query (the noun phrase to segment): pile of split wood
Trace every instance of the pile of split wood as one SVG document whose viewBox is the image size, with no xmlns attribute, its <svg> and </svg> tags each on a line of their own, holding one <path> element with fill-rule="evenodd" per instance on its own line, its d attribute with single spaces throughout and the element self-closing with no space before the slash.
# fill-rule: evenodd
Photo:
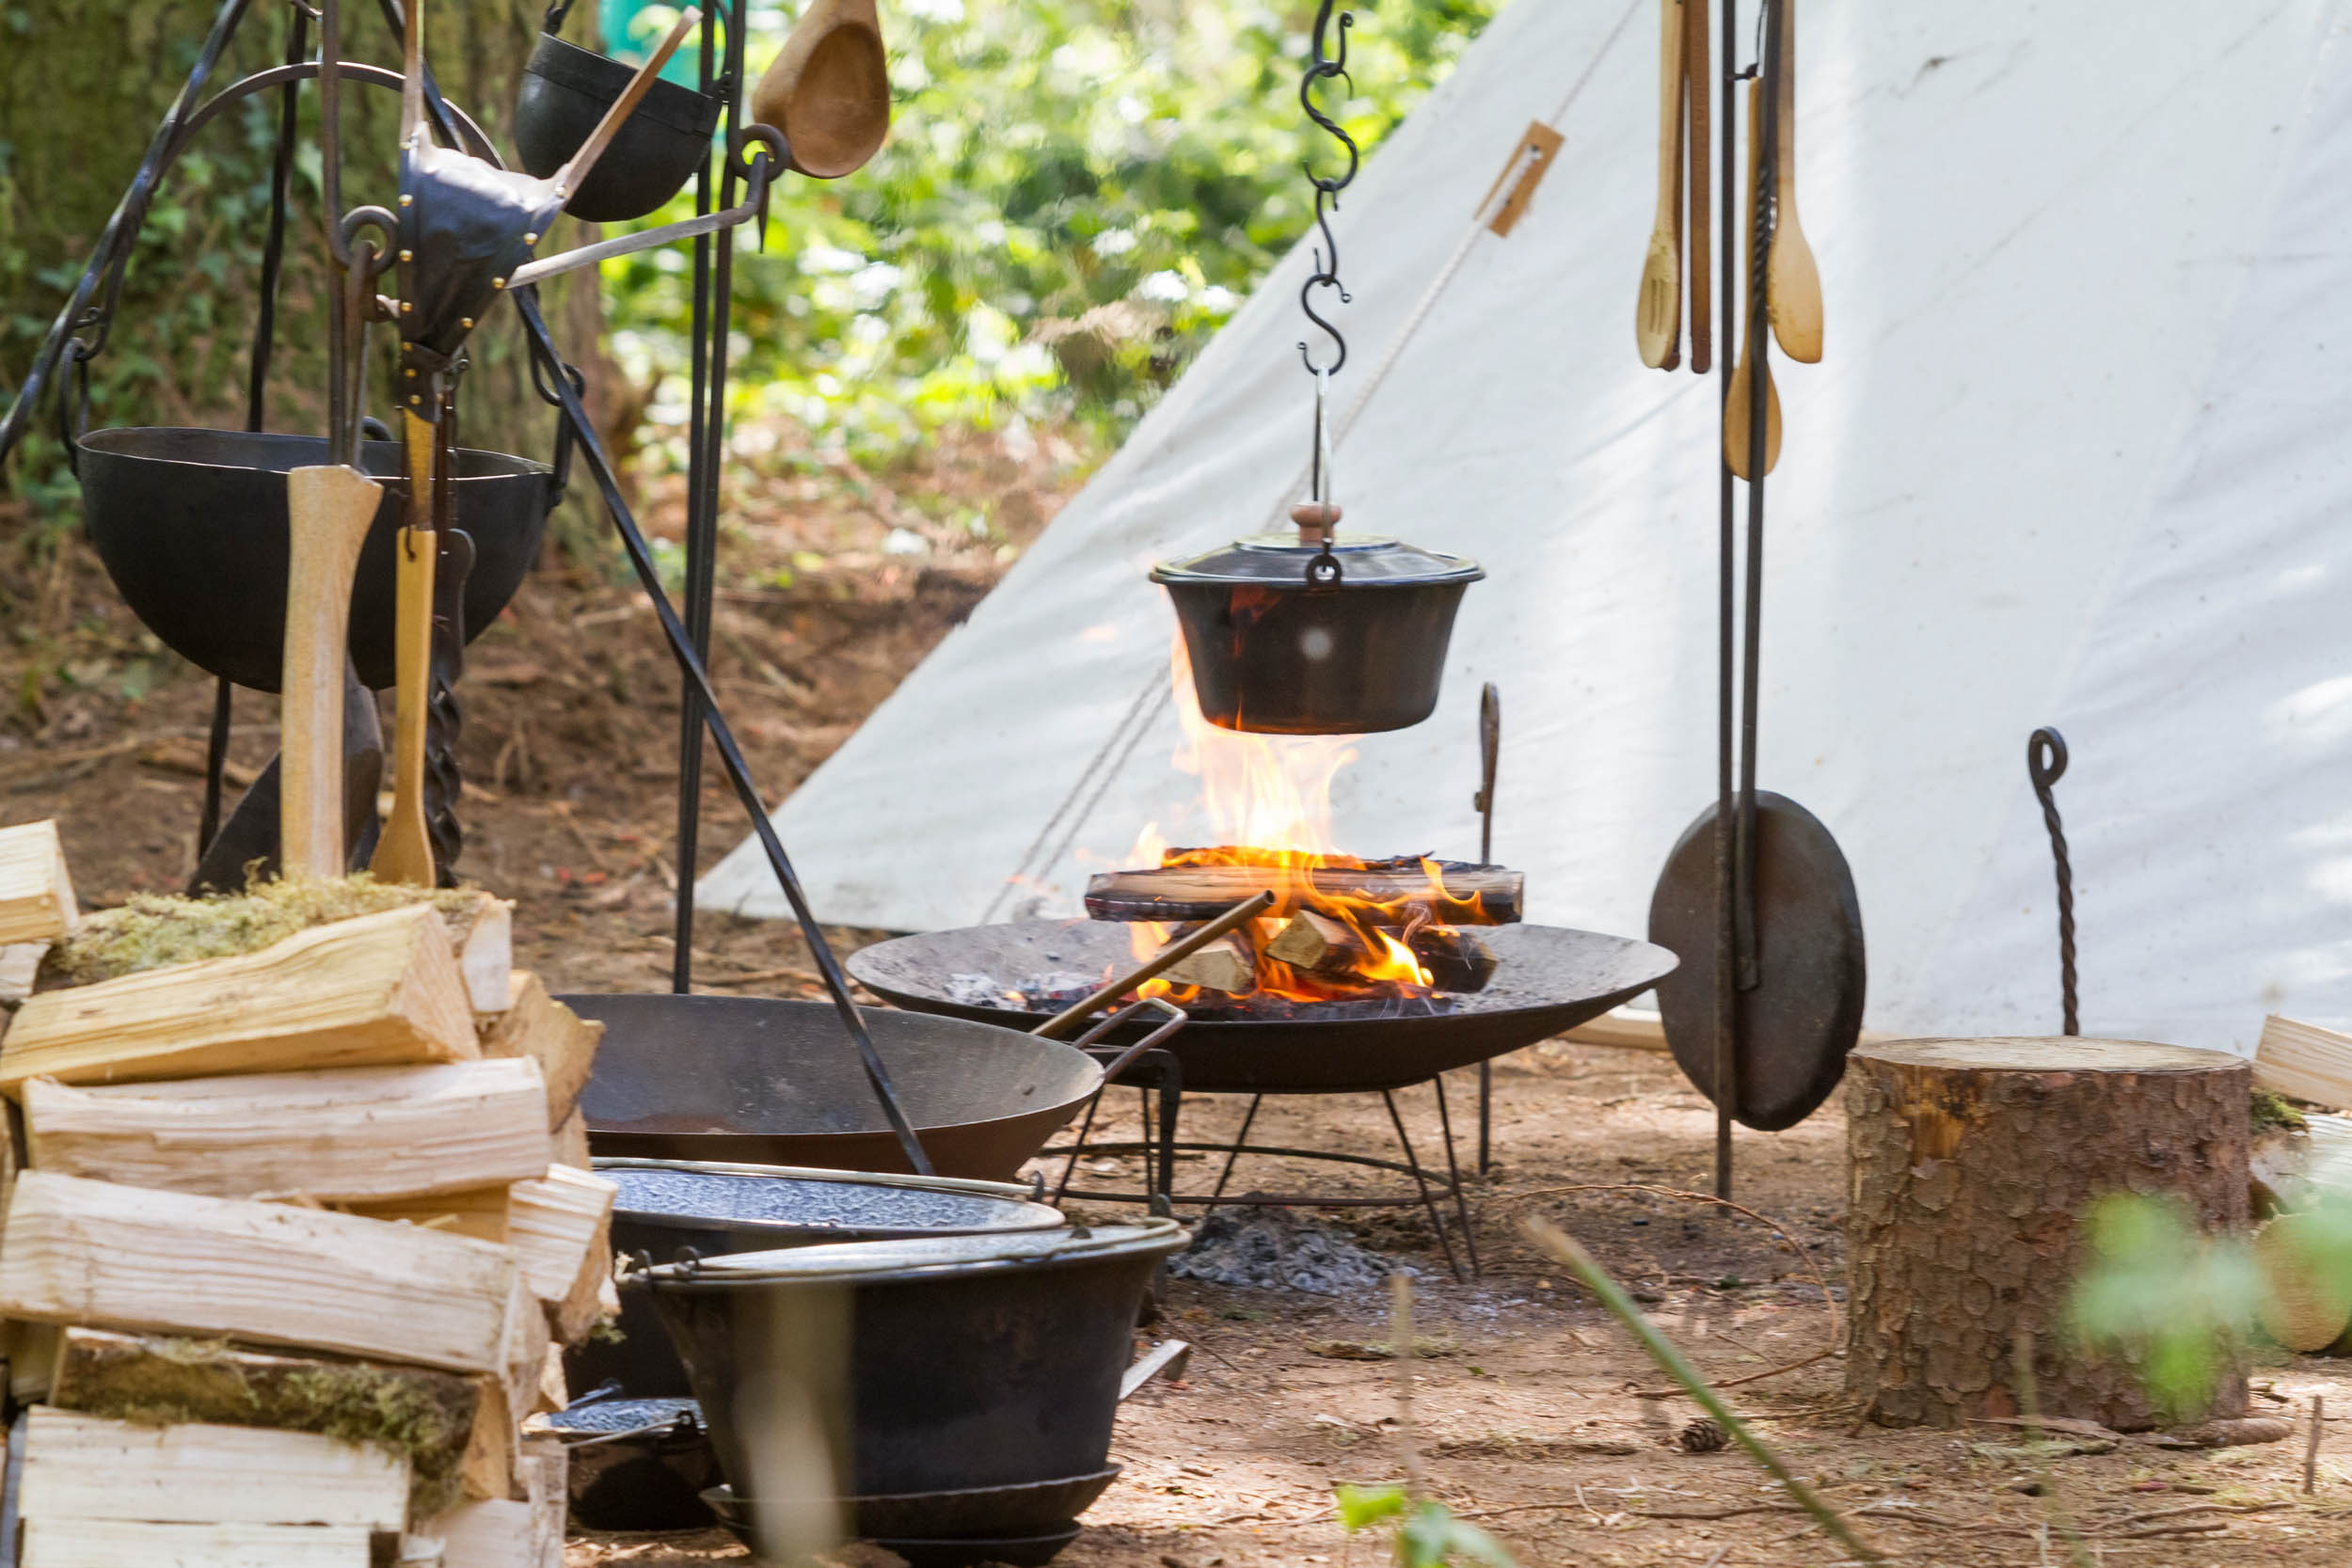
<svg viewBox="0 0 2352 1568">
<path fill-rule="evenodd" d="M 563 1403 L 560 1347 L 586 1337 L 611 1309 L 611 1183 L 592 1175 L 576 1104 L 600 1034 L 509 965 L 509 907 L 485 895 L 392 891 L 356 881 L 346 890 L 382 907 L 236 950 L 283 918 L 283 906 L 222 904 L 223 953 L 59 989 L 35 989 L 0 1036 L 0 1090 L 11 1103 L 0 1168 L 0 1331 L 17 1418 L 9 1436 L 22 1568 L 365 1568 L 381 1561 L 446 1568 L 561 1568 L 565 1507 L 562 1449 L 520 1432 L 528 1416 Z M 99 917 L 81 925 L 51 824 L 0 831 L 0 942 L 62 944 L 66 971 L 88 971 Z"/>
<path fill-rule="evenodd" d="M 2339 1257 L 2347 1231 L 2344 1214 L 2352 1206 L 2352 1118 L 2317 1108 L 2352 1106 L 2352 1037 L 2274 1015 L 2265 1022 L 2252 1064 L 2257 1088 L 2311 1107 L 2300 1111 L 2274 1102 L 2255 1132 L 2251 1152 L 2255 1210 L 2269 1216 L 2255 1236 L 2255 1257 L 2267 1283 L 2261 1321 L 2265 1334 L 2283 1347 L 2298 1353 L 2352 1355 L 2352 1285 Z"/>
</svg>

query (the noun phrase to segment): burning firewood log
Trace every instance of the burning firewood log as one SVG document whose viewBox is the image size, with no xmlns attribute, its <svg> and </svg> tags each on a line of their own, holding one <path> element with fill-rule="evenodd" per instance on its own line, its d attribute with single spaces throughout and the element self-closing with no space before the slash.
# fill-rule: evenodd
<svg viewBox="0 0 2352 1568">
<path fill-rule="evenodd" d="M 1162 977 L 1175 985 L 1187 985 L 1232 994 L 1247 993 L 1254 988 L 1255 958 L 1246 937 L 1232 932 L 1183 958 L 1162 972 Z M 1182 931 L 1172 942 L 1184 940 Z"/>
<path fill-rule="evenodd" d="M 1320 974 L 1342 974 L 1363 969 L 1375 958 L 1362 937 L 1344 922 L 1304 909 L 1267 944 L 1267 955 L 1295 968 Z"/>
<path fill-rule="evenodd" d="M 1471 931 L 1452 926 L 1426 926 L 1406 937 L 1406 943 L 1438 990 L 1454 992 L 1471 992 L 1483 990 L 1494 974 L 1498 962 L 1484 942 Z"/>
<path fill-rule="evenodd" d="M 1512 924 L 1521 919 L 1524 875 L 1502 867 L 1433 861 L 1441 880 L 1442 899 L 1419 859 L 1356 866 L 1287 867 L 1261 864 L 1182 863 L 1098 874 L 1090 879 L 1084 902 L 1090 916 L 1098 920 L 1183 922 L 1211 918 L 1263 889 L 1277 894 L 1277 914 L 1290 914 L 1306 901 L 1329 908 L 1345 907 L 1371 925 L 1403 927 L 1418 907 L 1424 917 L 1454 926 Z"/>
</svg>

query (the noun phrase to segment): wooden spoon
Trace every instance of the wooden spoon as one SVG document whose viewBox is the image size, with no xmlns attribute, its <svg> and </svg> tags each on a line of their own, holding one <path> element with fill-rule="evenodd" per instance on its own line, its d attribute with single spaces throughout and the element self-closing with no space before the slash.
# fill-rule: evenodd
<svg viewBox="0 0 2352 1568">
<path fill-rule="evenodd" d="M 291 553 L 281 684 L 281 771 L 279 794 L 279 865 L 288 878 L 338 878 L 347 870 L 343 764 L 345 744 L 343 705 L 349 604 L 358 560 L 383 495 L 382 485 L 348 465 L 296 467 L 288 473 Z"/>
<path fill-rule="evenodd" d="M 1763 468 L 1768 473 L 1776 464 L 1781 445 L 1781 415 L 1777 394 L 1768 369 L 1757 366 L 1756 312 L 1751 308 L 1744 320 L 1741 350 L 1724 414 L 1724 443 L 1726 461 L 1734 473 L 1743 480 L 1751 479 L 1750 459 L 1753 388 L 1760 369 L 1765 399 L 1766 447 Z M 1751 80 L 1748 98 L 1749 150 L 1745 236 L 1741 254 L 1753 273 L 1754 244 L 1759 206 L 1761 83 Z"/>
<path fill-rule="evenodd" d="M 1680 325 L 1680 192 L 1683 75 L 1683 24 L 1679 0 L 1661 0 L 1661 109 L 1657 210 L 1637 300 L 1637 345 L 1645 366 L 1663 369 L 1677 356 Z"/>
<path fill-rule="evenodd" d="M 1822 357 L 1823 307 L 1818 266 L 1800 226 L 1796 197 L 1794 55 L 1795 52 L 1794 0 L 1780 0 L 1775 7 L 1780 43 L 1775 87 L 1778 125 L 1775 180 L 1775 224 L 1769 259 L 1772 325 L 1781 349 L 1794 361 L 1816 364 Z"/>
<path fill-rule="evenodd" d="M 818 180 L 843 177 L 863 166 L 882 146 L 888 131 L 890 109 L 886 62 L 874 0 L 813 0 L 752 95 L 753 119 L 782 131 L 788 146 L 791 168 Z"/>
<path fill-rule="evenodd" d="M 379 881 L 431 887 L 437 880 L 423 800 L 437 539 L 434 535 L 434 497 L 437 432 L 432 422 L 412 412 L 404 413 L 409 487 L 406 522 L 396 540 L 395 672 L 396 675 L 395 727 L 392 765 L 394 800 L 371 862 L 371 870 Z"/>
</svg>

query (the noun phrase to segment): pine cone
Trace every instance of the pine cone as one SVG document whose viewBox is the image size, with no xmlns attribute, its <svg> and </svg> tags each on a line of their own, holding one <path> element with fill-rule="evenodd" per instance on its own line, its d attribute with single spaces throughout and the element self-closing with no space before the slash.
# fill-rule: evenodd
<svg viewBox="0 0 2352 1568">
<path fill-rule="evenodd" d="M 1677 1441 L 1681 1449 L 1690 1453 L 1708 1453 L 1718 1451 L 1725 1448 L 1729 1440 L 1724 1430 L 1710 1418 L 1693 1418 L 1677 1433 Z"/>
</svg>

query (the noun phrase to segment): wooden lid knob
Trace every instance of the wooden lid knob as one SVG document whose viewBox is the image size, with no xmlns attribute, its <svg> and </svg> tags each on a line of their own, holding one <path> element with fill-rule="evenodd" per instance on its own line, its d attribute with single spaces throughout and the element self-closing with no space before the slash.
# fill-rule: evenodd
<svg viewBox="0 0 2352 1568">
<path fill-rule="evenodd" d="M 1343 514 L 1341 506 L 1334 502 L 1301 501 L 1291 509 L 1291 519 L 1299 529 L 1319 531 L 1337 527 Z"/>
</svg>

